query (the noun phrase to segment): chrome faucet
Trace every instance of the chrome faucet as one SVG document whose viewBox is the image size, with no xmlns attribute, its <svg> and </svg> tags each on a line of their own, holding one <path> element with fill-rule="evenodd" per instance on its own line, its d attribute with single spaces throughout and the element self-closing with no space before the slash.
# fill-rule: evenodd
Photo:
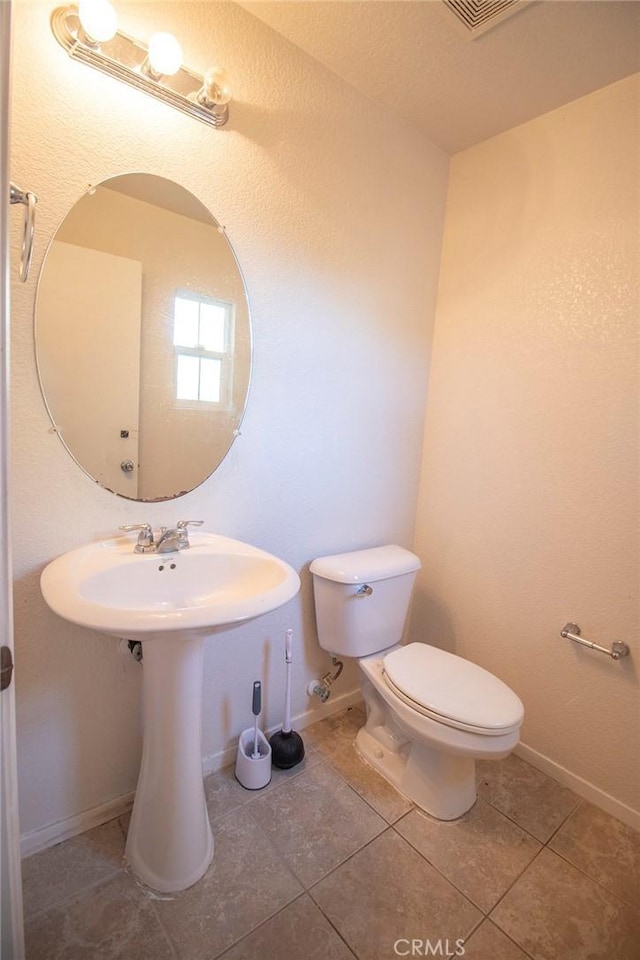
<svg viewBox="0 0 640 960">
<path fill-rule="evenodd" d="M 165 553 L 176 552 L 185 547 L 181 542 L 181 535 L 177 528 L 171 528 L 161 527 L 158 533 L 155 543 L 155 553 Z M 189 546 L 188 541 L 186 546 Z"/>
<path fill-rule="evenodd" d="M 119 529 L 125 532 L 139 531 L 137 543 L 134 548 L 135 553 L 169 553 L 187 549 L 190 545 L 187 529 L 189 525 L 200 526 L 205 522 L 201 520 L 193 521 L 180 520 L 174 528 L 161 527 L 156 536 L 151 525 L 147 523 L 128 525 L 122 525 Z"/>
</svg>

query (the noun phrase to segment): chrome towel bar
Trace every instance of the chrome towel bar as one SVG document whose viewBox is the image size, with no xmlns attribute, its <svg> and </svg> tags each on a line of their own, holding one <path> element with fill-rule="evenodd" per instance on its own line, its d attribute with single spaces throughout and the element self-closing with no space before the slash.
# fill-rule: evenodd
<svg viewBox="0 0 640 960">
<path fill-rule="evenodd" d="M 20 271 L 20 279 L 23 284 L 27 280 L 32 256 L 35 224 L 35 208 L 38 201 L 34 193 L 21 190 L 15 183 L 10 183 L 10 204 L 21 204 L 25 205 Z"/>
<path fill-rule="evenodd" d="M 580 628 L 576 623 L 570 622 L 563 627 L 560 633 L 561 637 L 566 638 L 589 648 L 605 654 L 616 660 L 623 658 L 629 655 L 630 651 L 629 647 L 624 641 L 613 641 L 610 649 L 599 645 L 580 636 Z"/>
</svg>

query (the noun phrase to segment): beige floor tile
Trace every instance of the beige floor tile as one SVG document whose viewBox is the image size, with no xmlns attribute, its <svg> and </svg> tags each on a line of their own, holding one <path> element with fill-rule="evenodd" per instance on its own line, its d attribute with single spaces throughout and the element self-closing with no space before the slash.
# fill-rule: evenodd
<svg viewBox="0 0 640 960">
<path fill-rule="evenodd" d="M 250 800 L 253 792 L 245 790 L 235 778 L 232 767 L 228 767 L 204 778 L 205 795 L 210 821 L 213 822 L 244 805 Z"/>
<path fill-rule="evenodd" d="M 412 808 L 412 803 L 403 796 L 365 761 L 360 757 L 353 743 L 344 743 L 328 755 L 327 759 L 332 768 L 389 823 L 395 822 Z"/>
<path fill-rule="evenodd" d="M 245 789 L 235 777 L 235 763 L 207 776 L 204 780 L 205 796 L 211 824 L 254 799 L 274 789 L 298 775 L 321 758 L 312 746 L 305 749 L 305 756 L 301 763 L 287 770 L 273 768 L 271 782 L 265 787 L 257 791 Z M 118 819 L 126 838 L 130 818 L 130 813 Z"/>
<path fill-rule="evenodd" d="M 23 860 L 22 867 L 24 910 L 27 919 L 47 910 L 70 897 L 85 890 L 87 886 L 99 883 L 123 869 L 124 837 L 117 820 L 106 823 Z"/>
<path fill-rule="evenodd" d="M 293 871 L 305 886 L 309 887 L 387 827 L 387 824 L 340 778 L 324 763 L 317 763 L 284 787 L 260 798 L 251 804 L 250 812 L 260 827 L 278 848 Z"/>
<path fill-rule="evenodd" d="M 353 741 L 365 718 L 364 708 L 356 705 L 310 727 L 302 733 L 307 754 L 303 763 L 289 771 L 274 770 L 271 784 L 262 791 L 246 791 L 235 779 L 232 766 L 206 779 L 205 785 L 216 845 L 213 865 L 201 882 L 171 901 L 151 901 L 121 867 L 128 816 L 97 828 L 23 861 L 28 960 L 213 960 L 313 960 L 391 960 L 417 939 L 425 955 L 456 955 L 456 940 L 465 938 L 463 960 L 640 960 L 640 835 L 513 755 L 504 761 L 478 763 L 480 800 L 464 818 L 447 824 L 418 811 L 358 756 Z M 486 913 L 499 901 L 487 920 L 469 900 Z M 549 849 L 540 851 L 538 840 L 549 841 Z M 304 895 L 301 883 L 313 889 Z"/>
<path fill-rule="evenodd" d="M 640 956 L 640 917 L 637 911 L 617 901 L 615 897 L 546 847 L 492 912 L 491 919 L 518 944 L 536 960 L 637 960 Z"/>
<path fill-rule="evenodd" d="M 154 906 L 128 874 L 121 873 L 85 894 L 76 897 L 27 924 L 25 931 L 27 960 L 134 960 L 171 960 L 174 955 L 155 913 Z"/>
<path fill-rule="evenodd" d="M 418 810 L 414 810 L 395 825 L 395 829 L 485 913 L 489 912 L 541 849 L 540 843 L 482 800 L 478 800 L 472 809 L 458 820 L 446 822 L 437 820 Z"/>
<path fill-rule="evenodd" d="M 248 790 L 241 786 L 242 792 L 249 795 L 249 799 L 253 799 L 268 793 L 287 783 L 307 770 L 322 759 L 321 755 L 318 752 L 312 745 L 305 744 L 305 755 L 302 761 L 292 768 L 286 769 L 282 769 L 272 766 L 271 776 L 271 780 L 267 786 L 255 791 Z"/>
<path fill-rule="evenodd" d="M 477 766 L 479 795 L 542 842 L 547 842 L 554 832 L 578 804 L 579 798 L 571 791 L 513 754 L 501 761 L 478 761 Z"/>
<path fill-rule="evenodd" d="M 208 872 L 202 880 L 172 900 L 157 901 L 157 910 L 180 957 L 186 960 L 211 960 L 297 897 L 302 892 L 302 888 L 262 831 L 242 807 L 219 820 L 214 831 L 214 857 Z"/>
<path fill-rule="evenodd" d="M 640 834 L 625 824 L 584 800 L 550 841 L 550 847 L 583 871 L 624 899 L 627 903 L 640 909 Z"/>
<path fill-rule="evenodd" d="M 235 776 L 235 764 L 227 767 L 205 778 L 205 791 L 209 815 L 212 823 L 221 817 L 247 803 L 276 789 L 302 773 L 320 759 L 320 755 L 311 747 L 305 747 L 305 756 L 301 762 L 294 767 L 284 770 L 273 767 L 271 780 L 268 785 L 258 790 L 250 790 L 242 786 Z"/>
<path fill-rule="evenodd" d="M 528 960 L 527 955 L 489 920 L 485 920 L 464 944 L 464 954 L 458 953 L 458 957 L 462 956 L 466 960 Z"/>
<path fill-rule="evenodd" d="M 304 730 L 305 743 L 315 748 L 324 756 L 329 756 L 346 744 L 352 744 L 359 729 L 364 725 L 366 718 L 364 705 L 357 704 L 311 725 Z"/>
<path fill-rule="evenodd" d="M 433 946 L 439 939 L 455 945 L 455 940 L 465 938 L 481 918 L 480 912 L 450 884 L 405 841 L 390 828 L 312 888 L 313 898 L 360 960 L 384 960 L 398 956 L 413 939 L 428 940 Z"/>
<path fill-rule="evenodd" d="M 354 960 L 354 956 L 310 898 L 304 894 L 224 954 L 223 960 Z"/>
</svg>

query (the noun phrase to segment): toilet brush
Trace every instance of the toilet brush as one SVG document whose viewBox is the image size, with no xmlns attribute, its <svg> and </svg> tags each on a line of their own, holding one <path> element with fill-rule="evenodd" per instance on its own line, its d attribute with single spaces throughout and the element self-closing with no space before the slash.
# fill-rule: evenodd
<svg viewBox="0 0 640 960">
<path fill-rule="evenodd" d="M 236 758 L 235 774 L 237 779 L 245 788 L 253 790 L 261 789 L 270 782 L 272 766 L 271 758 L 272 754 L 271 748 L 264 733 L 259 728 L 258 721 L 262 706 L 261 699 L 261 681 L 254 681 L 252 697 L 252 712 L 254 716 L 253 726 L 245 730 L 240 734 Z"/>
<path fill-rule="evenodd" d="M 252 710 L 254 717 L 254 735 L 252 759 L 259 759 L 260 756 L 259 743 L 258 718 L 261 712 L 261 681 L 255 681 L 253 685 Z"/>
<path fill-rule="evenodd" d="M 269 741 L 272 752 L 272 762 L 274 766 L 283 769 L 289 769 L 302 761 L 305 755 L 304 746 L 301 736 L 291 729 L 291 675 L 293 630 L 287 629 L 285 637 L 285 701 L 284 720 L 282 730 L 273 734 Z"/>
</svg>

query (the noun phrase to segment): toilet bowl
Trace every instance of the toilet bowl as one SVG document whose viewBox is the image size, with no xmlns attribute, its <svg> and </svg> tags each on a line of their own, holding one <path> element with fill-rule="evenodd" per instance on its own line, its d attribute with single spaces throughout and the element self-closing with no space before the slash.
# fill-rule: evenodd
<svg viewBox="0 0 640 960">
<path fill-rule="evenodd" d="M 319 558 L 311 563 L 319 643 L 333 655 L 357 658 L 368 719 L 356 738 L 358 753 L 403 794 L 437 819 L 452 820 L 464 814 L 476 801 L 475 759 L 499 759 L 508 755 L 518 742 L 524 711 L 521 701 L 506 684 L 476 664 L 425 643 L 400 645 L 419 561 L 415 554 L 393 545 Z"/>
<path fill-rule="evenodd" d="M 467 811 L 476 800 L 475 759 L 499 759 L 508 755 L 518 743 L 524 709 L 518 697 L 497 678 L 469 661 L 424 644 L 415 643 L 359 659 L 362 688 L 367 711 L 367 722 L 357 735 L 356 744 L 361 755 L 401 792 L 434 817 L 444 820 L 455 819 Z M 411 693 L 421 692 L 418 702 L 394 680 L 394 656 L 401 658 L 410 653 L 410 662 L 415 671 L 411 677 Z"/>
</svg>

